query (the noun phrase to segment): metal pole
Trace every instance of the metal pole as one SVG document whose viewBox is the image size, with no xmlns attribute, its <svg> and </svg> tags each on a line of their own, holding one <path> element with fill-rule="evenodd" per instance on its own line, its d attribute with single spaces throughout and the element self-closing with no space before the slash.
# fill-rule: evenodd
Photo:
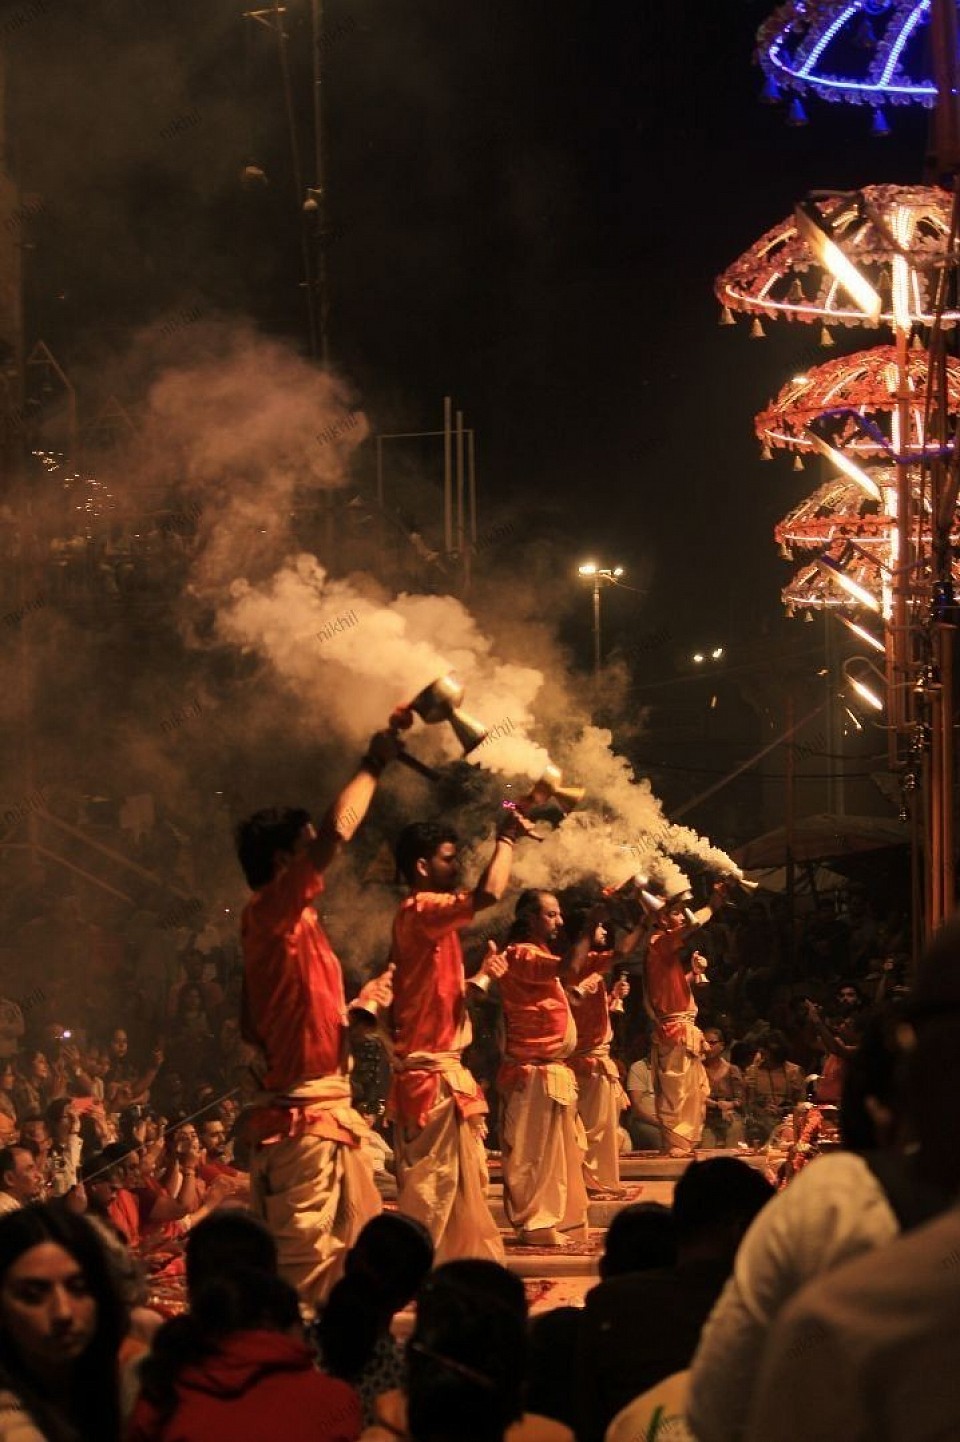
<svg viewBox="0 0 960 1442">
<path fill-rule="evenodd" d="M 896 743 L 909 721 L 907 687 L 911 672 L 911 633 L 909 627 L 909 600 L 914 557 L 912 493 L 910 471 L 906 463 L 897 463 L 896 470 L 898 553 L 893 584 L 893 626 L 888 643 L 893 653 L 893 688 L 888 694 L 888 718 L 895 731 L 891 733 Z M 898 327 L 896 331 L 897 408 L 901 448 L 907 447 L 910 427 L 910 409 L 908 332 Z M 895 747 L 896 755 L 899 761 L 899 747 Z"/>
<path fill-rule="evenodd" d="M 600 589 L 600 578 L 597 574 L 594 578 L 593 593 L 593 630 L 594 652 L 594 677 L 596 686 L 599 691 L 601 668 L 601 632 Z"/>
<path fill-rule="evenodd" d="M 444 551 L 448 556 L 453 549 L 452 500 L 452 474 L 453 452 L 452 417 L 452 398 L 446 395 L 443 402 L 444 470 L 443 495 L 443 519 Z"/>
<path fill-rule="evenodd" d="M 478 537 L 477 526 L 476 456 L 475 439 L 475 432 L 472 428 L 467 431 L 467 475 L 470 539 L 472 546 L 476 546 Z"/>
<path fill-rule="evenodd" d="M 316 215 L 316 252 L 315 265 L 316 287 L 316 308 L 319 354 L 320 363 L 327 365 L 329 360 L 328 330 L 329 326 L 329 298 L 327 280 L 327 260 L 326 253 L 327 213 L 324 168 L 322 82 L 322 27 L 323 23 L 322 0 L 312 0 L 313 96 L 314 155 Z"/>
<path fill-rule="evenodd" d="M 787 904 L 787 921 L 788 933 L 787 940 L 788 964 L 792 971 L 795 948 L 795 864 L 794 859 L 795 831 L 795 750 L 792 745 L 787 747 L 786 765 L 785 826 L 785 884 Z M 791 735 L 795 728 L 795 714 L 794 699 L 792 693 L 787 696 L 786 712 L 787 732 Z"/>
<path fill-rule="evenodd" d="M 956 0 L 933 0 L 930 18 L 933 69 L 937 87 L 937 102 L 934 114 L 934 160 L 938 178 L 957 171 L 960 166 L 960 112 L 958 108 L 958 34 Z"/>
<path fill-rule="evenodd" d="M 376 490 L 377 512 L 377 544 L 379 563 L 382 572 L 385 566 L 385 540 L 384 517 L 385 504 L 383 462 L 383 438 L 379 433 L 376 437 Z"/>
<path fill-rule="evenodd" d="M 955 828 L 954 805 L 955 746 L 953 727 L 953 688 L 955 627 L 948 625 L 937 625 L 936 630 L 941 684 L 940 711 L 942 774 L 941 854 L 942 879 L 941 884 L 942 920 L 951 915 L 955 905 Z"/>
<path fill-rule="evenodd" d="M 455 418 L 455 446 L 456 506 L 456 550 L 462 561 L 465 549 L 465 459 L 463 413 L 458 408 Z"/>
</svg>

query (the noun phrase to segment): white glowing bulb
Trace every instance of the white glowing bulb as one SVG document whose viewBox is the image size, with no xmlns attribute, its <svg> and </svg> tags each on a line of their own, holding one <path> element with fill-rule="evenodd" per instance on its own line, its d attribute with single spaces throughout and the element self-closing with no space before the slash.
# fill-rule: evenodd
<svg viewBox="0 0 960 1442">
<path fill-rule="evenodd" d="M 578 569 L 578 573 L 583 576 L 593 576 L 597 574 L 598 568 L 596 563 L 582 563 Z"/>
<path fill-rule="evenodd" d="M 724 651 L 724 647 L 716 647 L 711 653 L 712 659 L 717 660 L 723 657 Z"/>
<path fill-rule="evenodd" d="M 881 488 L 871 476 L 845 453 L 822 439 L 813 432 L 808 430 L 807 435 L 816 449 L 840 471 L 864 490 L 871 499 L 882 500 Z"/>
<path fill-rule="evenodd" d="M 692 658 L 695 663 L 699 664 L 704 662 L 705 658 L 704 654 L 699 652 L 694 654 Z"/>
</svg>

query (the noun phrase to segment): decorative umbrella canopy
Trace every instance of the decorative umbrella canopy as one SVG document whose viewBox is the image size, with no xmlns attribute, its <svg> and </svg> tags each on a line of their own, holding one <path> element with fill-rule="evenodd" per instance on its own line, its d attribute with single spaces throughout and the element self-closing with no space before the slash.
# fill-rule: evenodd
<svg viewBox="0 0 960 1442">
<path fill-rule="evenodd" d="M 909 435 L 900 437 L 897 412 L 898 369 L 896 347 L 885 345 L 832 360 L 793 377 L 755 420 L 755 430 L 764 447 L 808 453 L 814 449 L 809 433 L 810 424 L 828 410 L 851 407 L 878 423 L 892 449 L 900 454 L 921 450 L 927 394 L 928 353 L 919 348 L 909 351 L 905 380 L 911 394 Z M 831 444 L 856 453 L 859 458 L 884 456 L 884 449 L 877 438 L 859 429 L 851 417 L 839 417 L 817 429 Z M 960 413 L 960 359 L 947 358 L 948 409 L 951 416 Z"/>
<path fill-rule="evenodd" d="M 951 220 L 951 195 L 938 187 L 869 186 L 852 196 L 837 214 L 835 198 L 816 202 L 826 225 L 828 216 L 834 243 L 882 297 L 880 322 L 903 329 L 912 324 L 932 324 L 938 265 L 945 260 Z M 726 310 L 792 321 L 860 326 L 871 323 L 829 271 L 819 262 L 791 216 L 770 230 L 717 278 L 714 291 Z M 960 309 L 952 305 L 945 309 L 941 323 L 952 326 L 960 319 Z M 898 247 L 910 253 L 905 261 Z"/>
<path fill-rule="evenodd" d="M 766 78 L 765 95 L 773 101 L 785 90 L 801 95 L 812 94 L 824 99 L 879 107 L 884 104 L 933 106 L 936 96 L 929 41 L 930 0 L 787 0 L 758 31 L 758 57 Z M 802 113 L 793 116 L 802 122 Z"/>
<path fill-rule="evenodd" d="M 873 599 L 873 609 L 889 619 L 891 612 L 891 574 L 889 548 L 858 537 L 856 545 L 865 549 L 852 550 L 849 541 L 839 541 L 822 553 L 835 568 Z M 820 564 L 815 561 L 803 565 L 782 591 L 781 598 L 788 612 L 823 609 L 839 612 L 862 610 L 866 606 L 840 587 Z M 934 580 L 933 564 L 928 562 L 917 568 L 911 582 L 911 591 L 929 596 Z M 951 563 L 954 585 L 960 587 L 960 562 L 955 558 Z M 870 549 L 876 550 L 876 560 L 870 555 Z"/>
<path fill-rule="evenodd" d="M 890 508 L 867 496 L 855 482 L 842 478 L 836 478 L 823 484 L 796 506 L 775 528 L 774 535 L 778 544 L 798 549 L 814 548 L 821 551 L 838 541 L 854 539 L 868 546 L 881 541 L 888 545 L 891 526 L 895 525 L 895 519 L 885 511 Z M 896 474 L 893 468 L 873 468 L 870 473 L 880 486 L 886 499 L 896 482 Z M 919 486 L 915 481 L 914 491 L 919 494 Z"/>
</svg>

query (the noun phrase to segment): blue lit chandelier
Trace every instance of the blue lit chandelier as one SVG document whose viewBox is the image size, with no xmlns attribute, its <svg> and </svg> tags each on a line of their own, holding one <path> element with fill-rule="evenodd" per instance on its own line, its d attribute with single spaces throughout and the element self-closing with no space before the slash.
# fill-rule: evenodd
<svg viewBox="0 0 960 1442">
<path fill-rule="evenodd" d="M 930 41 L 931 0 L 787 0 L 758 31 L 758 59 L 765 75 L 764 98 L 772 103 L 791 96 L 787 118 L 797 125 L 807 121 L 801 98 L 811 94 L 828 101 L 860 104 L 874 107 L 874 130 L 882 135 L 888 130 L 882 107 L 888 104 L 933 106 L 936 99 Z"/>
</svg>

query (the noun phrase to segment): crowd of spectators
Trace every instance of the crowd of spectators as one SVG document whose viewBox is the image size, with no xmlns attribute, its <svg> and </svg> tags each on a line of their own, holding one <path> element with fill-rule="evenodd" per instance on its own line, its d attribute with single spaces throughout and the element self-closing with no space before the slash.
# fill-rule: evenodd
<svg viewBox="0 0 960 1442">
<path fill-rule="evenodd" d="M 725 909 L 698 937 L 710 984 L 698 988 L 711 1093 L 705 1144 L 734 1154 L 692 1162 L 677 1185 L 671 1208 L 640 1202 L 621 1209 L 606 1237 L 599 1281 L 582 1306 L 540 1311 L 531 1323 L 522 1281 L 493 1262 L 454 1262 L 432 1270 L 433 1244 L 418 1223 L 388 1212 L 364 1228 L 322 1313 L 307 1320 L 277 1272 L 274 1242 L 249 1212 L 241 1112 L 255 1079 L 238 1024 L 238 973 L 231 951 L 184 938 L 174 973 L 124 1020 L 122 995 L 100 1018 L 73 1012 L 69 1027 L 23 993 L 0 1001 L 0 1442 L 220 1442 L 252 1442 L 278 1429 L 292 1442 L 407 1439 L 411 1442 L 590 1442 L 697 1437 L 703 1442 L 853 1438 L 875 1434 L 809 1422 L 793 1425 L 770 1400 L 768 1379 L 797 1390 L 790 1357 L 822 1346 L 823 1305 L 797 1312 L 792 1299 L 805 1283 L 908 1241 L 899 1233 L 934 1227 L 960 1181 L 960 1159 L 953 1155 L 928 1177 L 906 1167 L 920 1114 L 898 1082 L 906 943 L 896 917 L 877 924 L 864 895 L 819 907 L 788 937 L 781 909 L 754 902 L 744 913 Z M 815 1161 L 782 1191 L 745 1154 L 776 1142 L 778 1127 L 808 1092 L 839 1108 L 844 1145 Z M 617 1054 L 632 1105 L 622 1118 L 626 1145 L 660 1151 L 638 979 L 615 1022 Z M 376 1130 L 380 1170 L 392 1166 L 383 1105 L 388 1073 L 378 1046 L 360 1043 L 354 1073 L 355 1099 Z M 496 1022 L 490 1001 L 480 1001 L 473 1064 L 485 1079 Z M 852 1381 L 825 1412 L 853 1417 L 859 1404 Z M 414 1320 L 405 1345 L 395 1338 L 395 1317 L 414 1302 Z M 944 965 L 960 1001 L 960 937 Z M 941 1319 L 934 1296 L 920 1320 Z M 924 1155 L 943 1157 L 935 1132 Z"/>
</svg>

